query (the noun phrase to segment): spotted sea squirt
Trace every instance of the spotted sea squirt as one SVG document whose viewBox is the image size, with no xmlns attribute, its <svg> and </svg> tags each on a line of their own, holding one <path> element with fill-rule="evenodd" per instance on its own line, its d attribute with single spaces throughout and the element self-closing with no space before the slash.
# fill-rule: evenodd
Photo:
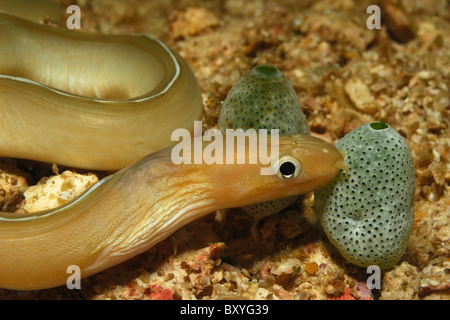
<svg viewBox="0 0 450 320">
<path fill-rule="evenodd" d="M 218 121 L 218 129 L 223 132 L 227 129 L 253 129 L 257 130 L 266 129 L 269 135 L 273 129 L 278 129 L 280 134 L 294 135 L 299 134 L 309 135 L 309 128 L 302 110 L 296 93 L 289 80 L 276 66 L 264 64 L 257 66 L 243 76 L 239 80 L 231 89 L 223 104 Z M 266 216 L 279 212 L 296 201 L 297 196 L 286 198 L 256 204 L 242 208 L 246 213 L 254 217 L 256 223 Z"/>
<path fill-rule="evenodd" d="M 222 131 L 226 129 L 247 129 L 252 128 L 256 130 L 263 129 L 267 129 L 270 135 L 271 129 L 279 129 L 279 134 L 303 134 L 308 135 L 310 131 L 303 113 L 295 91 L 288 79 L 277 67 L 270 65 L 258 65 L 248 73 L 241 77 L 239 81 L 233 86 L 223 104 L 218 122 L 218 128 Z"/>
<path fill-rule="evenodd" d="M 362 125 L 343 137 L 335 146 L 346 153 L 344 160 L 349 166 L 348 172 L 341 171 L 333 182 L 315 192 L 315 206 L 322 226 L 331 243 L 338 249 L 345 259 L 359 266 L 366 267 L 370 265 L 377 265 L 382 269 L 389 269 L 397 263 L 403 254 L 407 244 L 414 217 L 414 200 L 415 178 L 412 156 L 404 139 L 397 131 L 384 122 L 379 121 Z"/>
</svg>

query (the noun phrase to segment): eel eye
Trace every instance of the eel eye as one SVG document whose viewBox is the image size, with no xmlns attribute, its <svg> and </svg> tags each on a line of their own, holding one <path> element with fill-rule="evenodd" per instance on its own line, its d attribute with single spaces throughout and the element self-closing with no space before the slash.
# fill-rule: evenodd
<svg viewBox="0 0 450 320">
<path fill-rule="evenodd" d="M 302 167 L 298 160 L 292 157 L 287 156 L 280 159 L 276 164 L 276 172 L 277 176 L 281 179 L 292 179 L 297 177 L 302 171 Z"/>
</svg>

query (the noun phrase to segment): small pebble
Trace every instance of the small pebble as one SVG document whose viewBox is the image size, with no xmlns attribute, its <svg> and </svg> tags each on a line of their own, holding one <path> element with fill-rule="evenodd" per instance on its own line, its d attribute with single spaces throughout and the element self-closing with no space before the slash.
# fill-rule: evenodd
<svg viewBox="0 0 450 320">
<path fill-rule="evenodd" d="M 336 289 L 333 285 L 329 284 L 325 287 L 325 292 L 330 295 L 332 295 L 336 293 Z"/>
<path fill-rule="evenodd" d="M 386 25 L 390 35 L 393 39 L 399 42 L 405 43 L 409 41 L 415 37 L 415 34 L 412 21 L 408 17 L 403 9 L 395 4 L 390 0 L 382 0 L 381 4 L 383 16 L 383 20 Z"/>
<path fill-rule="evenodd" d="M 345 91 L 352 102 L 357 109 L 364 113 L 370 114 L 374 114 L 377 110 L 378 107 L 376 102 L 373 97 L 369 88 L 363 81 L 357 78 L 351 78 L 346 82 L 344 87 Z"/>
<path fill-rule="evenodd" d="M 314 275 L 318 269 L 318 264 L 315 262 L 310 262 L 312 263 L 307 263 L 304 268 L 305 272 L 310 275 Z"/>
</svg>

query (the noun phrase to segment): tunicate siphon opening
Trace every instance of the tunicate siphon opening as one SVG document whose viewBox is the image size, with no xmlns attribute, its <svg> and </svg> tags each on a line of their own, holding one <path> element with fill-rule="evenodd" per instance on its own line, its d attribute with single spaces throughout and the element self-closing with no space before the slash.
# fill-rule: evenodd
<svg viewBox="0 0 450 320">
<path fill-rule="evenodd" d="M 376 121 L 378 122 L 374 122 L 370 123 L 371 128 L 375 129 L 376 130 L 380 130 L 385 129 L 389 127 L 387 123 L 383 121 Z"/>
<path fill-rule="evenodd" d="M 278 70 L 279 71 L 277 67 L 272 65 L 259 65 L 254 68 L 255 71 L 266 77 L 274 77 L 278 74 Z"/>
</svg>

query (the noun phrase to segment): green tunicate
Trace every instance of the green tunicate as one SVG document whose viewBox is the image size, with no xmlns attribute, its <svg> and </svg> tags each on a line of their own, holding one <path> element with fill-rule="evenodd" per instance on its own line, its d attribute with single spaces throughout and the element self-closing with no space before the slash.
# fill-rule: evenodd
<svg viewBox="0 0 450 320">
<path fill-rule="evenodd" d="M 272 129 L 279 129 L 279 134 L 302 134 L 309 135 L 309 129 L 294 88 L 286 77 L 275 65 L 259 65 L 243 76 L 231 89 L 223 104 L 218 121 L 218 129 L 223 132 L 227 129 L 266 129 L 269 135 Z M 248 206 L 242 209 L 251 215 L 258 221 L 264 217 L 278 212 L 292 204 L 298 198 L 295 196 Z"/>
<path fill-rule="evenodd" d="M 294 89 L 284 74 L 274 66 L 270 65 L 259 65 L 251 71 L 243 76 L 231 89 L 223 104 L 218 121 L 218 127 L 222 132 L 226 129 L 236 129 L 240 128 L 245 130 L 251 128 L 256 130 L 263 129 L 267 129 L 269 134 L 271 129 L 279 129 L 279 134 L 309 134 L 309 128 Z"/>
<path fill-rule="evenodd" d="M 389 269 L 397 263 L 403 254 L 407 244 L 414 217 L 414 200 L 415 178 L 412 156 L 404 139 L 397 131 L 384 122 L 372 122 L 361 126 L 352 131 L 340 140 L 335 146 L 340 150 L 345 151 L 345 161 L 349 167 L 348 172 L 341 171 L 337 176 L 334 182 L 315 192 L 315 207 L 322 226 L 330 241 L 341 253 L 347 260 L 359 266 L 366 267 L 370 265 L 377 265 L 382 269 Z"/>
</svg>

